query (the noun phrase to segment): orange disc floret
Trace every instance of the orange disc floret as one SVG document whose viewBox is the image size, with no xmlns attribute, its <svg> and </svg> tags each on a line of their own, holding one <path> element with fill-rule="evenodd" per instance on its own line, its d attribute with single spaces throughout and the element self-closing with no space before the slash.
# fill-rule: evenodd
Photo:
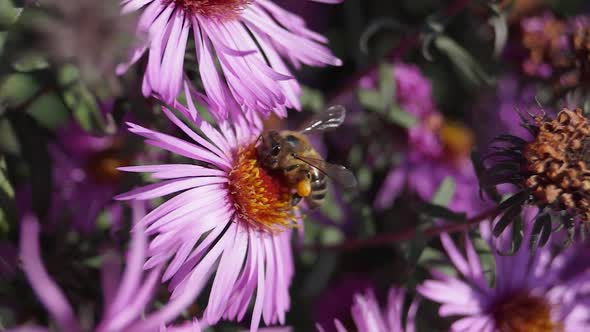
<svg viewBox="0 0 590 332">
<path fill-rule="evenodd" d="M 552 321 L 551 316 L 551 307 L 543 298 L 524 293 L 516 293 L 494 305 L 493 310 L 493 316 L 498 331 L 505 332 L 550 332 L 563 331 L 560 328 L 561 325 Z"/>
<path fill-rule="evenodd" d="M 229 172 L 229 189 L 235 206 L 242 220 L 247 222 L 251 226 L 264 231 L 277 232 L 296 226 L 295 208 L 291 203 L 291 193 L 281 177 L 270 173 L 260 166 L 258 162 L 255 146 L 251 145 L 238 151 L 233 169 Z"/>
</svg>

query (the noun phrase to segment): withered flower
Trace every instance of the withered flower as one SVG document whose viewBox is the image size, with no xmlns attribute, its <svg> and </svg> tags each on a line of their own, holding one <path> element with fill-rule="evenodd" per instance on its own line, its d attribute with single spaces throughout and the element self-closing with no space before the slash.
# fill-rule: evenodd
<svg viewBox="0 0 590 332">
<path fill-rule="evenodd" d="M 490 166 L 482 175 L 480 181 L 483 190 L 489 190 L 506 183 L 516 185 L 518 192 L 499 204 L 498 208 L 502 216 L 496 224 L 493 234 L 498 235 L 519 216 L 524 205 L 535 205 L 539 207 L 539 214 L 535 220 L 536 235 L 540 235 L 542 240 L 540 244 L 544 243 L 552 230 L 551 217 L 559 216 L 564 226 L 571 230 L 577 222 L 586 226 L 590 225 L 590 125 L 580 109 L 573 110 L 563 109 L 553 119 L 544 114 L 535 116 L 528 120 L 523 118 L 523 126 L 531 132 L 533 139 L 529 141 L 515 136 L 505 135 L 496 138 L 491 151 L 483 160 Z"/>
<path fill-rule="evenodd" d="M 543 15 L 532 17 L 523 20 L 521 24 L 522 30 L 522 45 L 528 54 L 522 65 L 524 71 L 527 75 L 539 77 L 549 80 L 555 90 L 559 92 L 575 88 L 581 83 L 590 81 L 590 17 L 580 16 L 569 19 L 560 19 L 549 13 Z"/>
</svg>

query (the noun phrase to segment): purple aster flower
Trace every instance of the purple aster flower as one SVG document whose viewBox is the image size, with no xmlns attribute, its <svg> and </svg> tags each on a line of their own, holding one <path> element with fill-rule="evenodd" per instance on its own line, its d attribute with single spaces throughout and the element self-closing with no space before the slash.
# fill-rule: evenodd
<svg viewBox="0 0 590 332">
<path fill-rule="evenodd" d="M 495 92 L 482 95 L 479 99 L 475 107 L 477 109 L 472 115 L 474 124 L 483 142 L 489 142 L 492 138 L 502 134 L 510 134 L 525 138 L 530 137 L 530 133 L 522 125 L 522 120 L 521 115 L 526 117 L 530 114 L 537 114 L 539 111 L 539 106 L 535 98 L 537 93 L 537 89 L 534 85 L 525 83 L 514 74 L 506 74 L 498 79 Z"/>
<path fill-rule="evenodd" d="M 122 173 L 116 168 L 130 162 L 129 157 L 123 150 L 123 142 L 120 135 L 99 137 L 88 134 L 76 123 L 72 121 L 57 132 L 57 140 L 55 144 L 50 144 L 49 149 L 53 164 L 53 181 L 55 185 L 51 214 L 54 220 L 59 220 L 65 212 L 71 217 L 74 227 L 80 231 L 87 233 L 94 229 L 97 218 L 104 209 L 108 212 L 112 226 L 117 227 L 121 217 L 122 208 L 112 200 L 118 188 Z"/>
<path fill-rule="evenodd" d="M 476 214 L 483 205 L 478 196 L 478 181 L 469 159 L 469 154 L 474 140 L 473 135 L 469 129 L 459 124 L 445 121 L 442 116 L 436 109 L 433 102 L 430 81 L 422 75 L 417 67 L 399 63 L 394 65 L 394 75 L 396 82 L 396 101 L 403 110 L 415 116 L 417 123 L 407 130 L 407 143 L 403 150 L 404 160 L 392 169 L 386 178 L 377 196 L 375 203 L 376 208 L 382 209 L 391 205 L 396 197 L 406 188 L 415 193 L 425 200 L 430 200 L 442 182 L 445 177 L 452 177 L 456 185 L 455 193 L 449 205 L 451 209 Z M 360 84 L 364 87 L 374 87 L 375 81 L 374 75 Z"/>
<path fill-rule="evenodd" d="M 136 223 L 136 227 L 133 232 L 127 257 L 125 269 L 121 274 L 119 265 L 113 254 L 108 252 L 103 255 L 102 276 L 101 280 L 103 311 L 102 317 L 96 326 L 83 326 L 88 323 L 78 319 L 74 313 L 74 309 L 67 299 L 64 293 L 48 273 L 42 262 L 39 239 L 39 225 L 35 216 L 28 215 L 23 218 L 21 225 L 20 252 L 22 267 L 32 288 L 60 330 L 66 332 L 91 331 L 102 332 L 117 332 L 130 331 L 134 332 L 165 331 L 200 331 L 199 326 L 196 321 L 167 329 L 163 323 L 155 329 L 136 329 L 132 325 L 142 319 L 142 315 L 148 309 L 162 269 L 158 267 L 144 273 L 143 267 L 146 258 L 147 248 L 147 239 L 142 223 Z M 47 327 L 26 325 L 10 330 L 14 332 L 35 331 L 51 331 Z M 139 220 L 144 214 L 144 207 L 137 202 L 133 208 L 134 220 Z"/>
<path fill-rule="evenodd" d="M 290 189 L 276 176 L 271 176 L 257 161 L 256 144 L 261 132 L 242 118 L 232 124 L 222 121 L 217 130 L 206 122 L 197 123 L 200 133 L 195 132 L 165 108 L 165 115 L 192 140 L 186 141 L 130 123 L 130 131 L 146 138 L 147 143 L 191 159 L 195 163 L 123 167 L 123 171 L 152 173 L 152 177 L 163 181 L 142 187 L 121 195 L 117 199 L 146 200 L 176 194 L 151 212 L 140 222 L 153 237 L 150 242 L 146 269 L 168 262 L 162 281 L 168 282 L 172 293 L 169 307 L 150 315 L 136 326 L 140 329 L 151 328 L 175 318 L 179 308 L 187 307 L 200 294 L 214 273 L 212 286 L 203 319 L 208 324 L 214 324 L 222 318 L 241 322 L 256 292 L 250 329 L 256 330 L 262 318 L 267 325 L 278 323 L 283 324 L 290 302 L 288 290 L 294 270 L 290 245 L 291 229 L 299 221 L 291 202 Z"/>
<path fill-rule="evenodd" d="M 386 309 L 381 309 L 373 291 L 368 289 L 364 294 L 359 294 L 355 295 L 351 309 L 354 327 L 352 330 L 360 332 L 411 332 L 415 331 L 415 318 L 419 302 L 417 298 L 413 300 L 408 311 L 405 325 L 403 324 L 404 310 L 405 290 L 400 288 L 390 288 L 388 295 Z M 336 318 L 334 323 L 337 332 L 346 332 L 348 329 Z M 318 331 L 322 332 L 326 331 L 322 326 L 316 324 Z"/>
<path fill-rule="evenodd" d="M 329 331 L 334 319 L 338 319 L 342 321 L 346 320 L 350 315 L 350 309 L 353 303 L 354 297 L 359 293 L 371 287 L 373 283 L 369 277 L 360 275 L 348 275 L 331 282 L 329 288 L 322 292 L 313 305 L 313 318 L 316 323 L 322 326 Z"/>
<path fill-rule="evenodd" d="M 285 10 L 268 0 L 123 0 L 123 12 L 127 13 L 137 10 L 142 11 L 137 33 L 145 36 L 145 42 L 133 52 L 130 62 L 119 67 L 118 73 L 126 71 L 129 65 L 135 62 L 148 50 L 149 56 L 143 83 L 143 92 L 145 96 L 154 95 L 166 102 L 173 103 L 183 89 L 187 96 L 195 95 L 187 83 L 183 68 L 184 59 L 190 32 L 193 36 L 197 63 L 203 87 L 211 103 L 213 114 L 217 119 L 226 119 L 237 103 L 246 113 L 257 112 L 267 115 L 273 112 L 284 117 L 288 107 L 300 109 L 299 100 L 300 86 L 291 74 L 289 68 L 283 59 L 287 59 L 297 69 L 303 64 L 314 66 L 337 65 L 342 63 L 323 45 L 328 42 L 325 37 L 307 29 L 302 18 Z M 341 0 L 313 0 L 318 2 L 337 3 Z"/>
<path fill-rule="evenodd" d="M 434 279 L 426 281 L 418 287 L 418 291 L 426 298 L 441 304 L 439 314 L 444 317 L 458 317 L 451 327 L 451 331 L 479 332 L 506 331 L 522 332 L 527 331 L 584 331 L 590 328 L 590 297 L 576 294 L 577 290 L 576 284 L 565 282 L 559 278 L 563 259 L 558 255 L 553 255 L 548 247 L 541 248 L 531 254 L 527 246 L 523 246 L 511 257 L 499 253 L 505 241 L 490 241 L 496 269 L 493 283 L 489 283 L 471 239 L 466 235 L 463 240 L 467 255 L 463 255 L 448 234 L 442 234 L 441 239 L 443 246 L 458 272 L 459 276 L 450 276 L 437 271 L 431 271 Z M 536 213 L 532 207 L 523 212 L 523 218 L 530 221 Z M 489 223 L 487 223 L 482 226 L 482 234 L 486 239 L 491 239 Z M 525 229 L 525 244 L 531 238 L 530 227 Z"/>
<path fill-rule="evenodd" d="M 420 70 L 417 66 L 399 62 L 393 63 L 393 77 L 395 81 L 395 102 L 404 110 L 417 117 L 424 118 L 428 117 L 431 113 L 435 111 L 435 108 L 432 96 L 432 89 L 430 80 L 422 74 Z M 359 82 L 359 87 L 366 89 L 376 89 L 379 83 L 377 70 L 362 78 Z"/>
</svg>

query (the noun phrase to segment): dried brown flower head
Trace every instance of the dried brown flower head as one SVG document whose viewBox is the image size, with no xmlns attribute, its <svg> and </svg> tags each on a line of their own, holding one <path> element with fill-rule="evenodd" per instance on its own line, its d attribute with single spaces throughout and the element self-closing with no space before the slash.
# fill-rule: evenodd
<svg viewBox="0 0 590 332">
<path fill-rule="evenodd" d="M 543 78 L 550 80 L 557 92 L 577 87 L 582 82 L 590 81 L 590 21 L 588 17 L 582 16 L 567 20 L 558 18 L 546 12 L 546 15 L 528 18 L 522 21 L 522 45 L 527 51 L 528 55 L 523 64 L 523 68 L 526 74 Z"/>
<path fill-rule="evenodd" d="M 499 235 L 505 228 L 516 220 L 525 205 L 534 205 L 539 207 L 539 214 L 534 221 L 533 233 L 546 241 L 553 228 L 551 224 L 552 220 L 561 220 L 563 225 L 571 231 L 579 221 L 590 227 L 590 125 L 580 109 L 573 110 L 563 109 L 553 118 L 544 115 L 523 119 L 523 126 L 531 132 L 533 139 L 529 141 L 510 135 L 503 135 L 496 138 L 491 151 L 484 159 L 484 164 L 488 167 L 480 174 L 480 186 L 492 197 L 500 197 L 495 190 L 500 184 L 513 184 L 518 190 L 512 196 L 499 204 L 498 213 L 502 215 L 494 227 L 494 234 Z"/>
<path fill-rule="evenodd" d="M 539 202 L 546 204 L 557 204 L 563 209 L 576 209 L 585 221 L 590 221 L 590 200 L 588 196 L 590 189 L 590 169 L 588 168 L 590 159 L 590 125 L 580 109 L 573 110 L 563 109 L 552 121 L 539 117 L 535 118 L 539 131 L 534 141 L 526 144 L 523 152 L 526 160 L 526 170 L 528 174 L 525 184 Z"/>
</svg>

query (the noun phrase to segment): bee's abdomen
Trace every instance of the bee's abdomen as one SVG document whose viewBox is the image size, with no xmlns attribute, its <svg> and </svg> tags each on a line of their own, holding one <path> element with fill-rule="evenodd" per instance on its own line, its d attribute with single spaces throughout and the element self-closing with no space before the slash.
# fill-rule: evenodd
<svg viewBox="0 0 590 332">
<path fill-rule="evenodd" d="M 320 206 L 325 198 L 327 191 L 327 180 L 326 176 L 322 173 L 314 169 L 312 172 L 311 181 L 311 195 L 309 196 L 308 203 L 311 208 L 316 208 Z"/>
</svg>

